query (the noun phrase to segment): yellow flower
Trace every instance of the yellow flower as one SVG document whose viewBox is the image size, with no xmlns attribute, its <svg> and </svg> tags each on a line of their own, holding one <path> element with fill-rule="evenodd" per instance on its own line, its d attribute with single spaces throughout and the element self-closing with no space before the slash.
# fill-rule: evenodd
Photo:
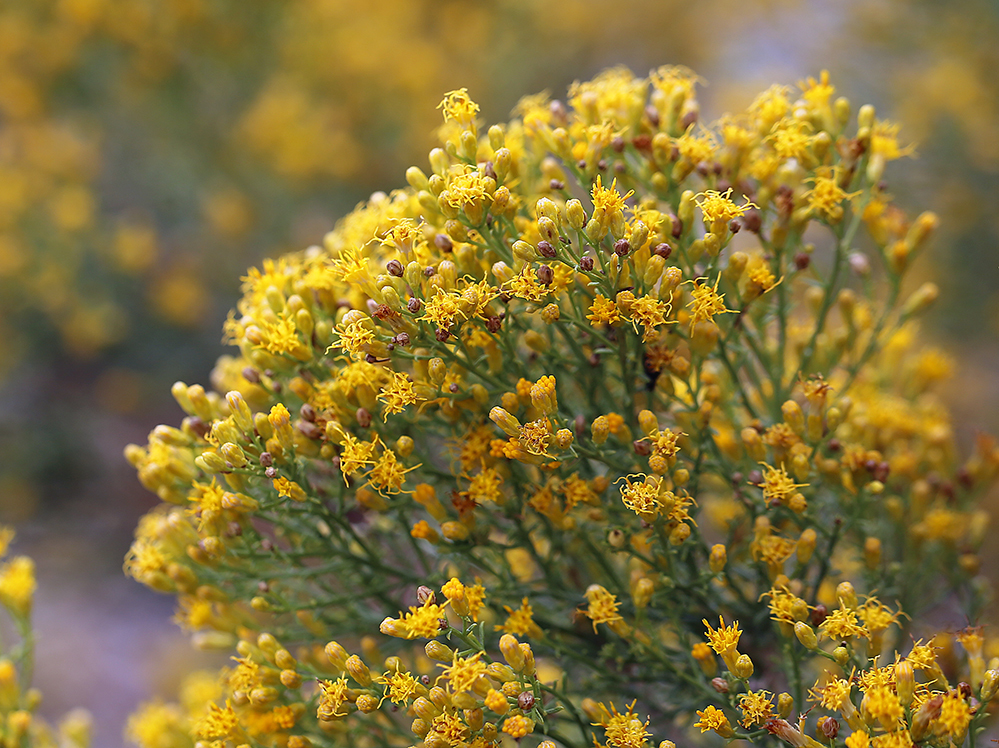
<svg viewBox="0 0 999 748">
<path fill-rule="evenodd" d="M 817 682 L 813 688 L 809 690 L 809 695 L 813 700 L 817 700 L 824 709 L 833 710 L 841 710 L 850 699 L 851 685 L 850 680 L 833 678 L 820 688 Z"/>
<path fill-rule="evenodd" d="M 523 597 L 521 606 L 515 611 L 508 606 L 504 606 L 508 616 L 504 624 L 495 626 L 495 630 L 518 636 L 528 636 L 534 638 L 540 638 L 543 634 L 541 629 L 533 619 L 533 609 L 527 597 Z"/>
<path fill-rule="evenodd" d="M 728 663 L 730 659 L 733 663 L 737 656 L 737 648 L 742 633 L 738 626 L 738 621 L 733 621 L 732 625 L 726 625 L 721 615 L 719 615 L 719 629 L 713 629 L 706 619 L 701 619 L 707 630 L 708 642 L 712 649 Z"/>
<path fill-rule="evenodd" d="M 735 218 L 743 216 L 749 209 L 759 207 L 745 198 L 745 205 L 738 206 L 731 200 L 732 188 L 730 188 L 723 193 L 713 190 L 707 190 L 695 196 L 695 201 L 702 211 L 705 224 L 711 226 L 715 224 L 726 225 Z"/>
<path fill-rule="evenodd" d="M 666 323 L 666 317 L 670 311 L 670 305 L 651 295 L 646 295 L 633 300 L 629 312 L 636 330 L 639 323 L 644 326 L 642 342 L 649 342 L 655 340 L 658 335 L 657 327 Z"/>
<path fill-rule="evenodd" d="M 796 493 L 798 488 L 805 487 L 810 484 L 795 484 L 788 475 L 783 464 L 778 468 L 762 463 L 764 473 L 762 487 L 764 500 L 769 505 L 788 504 L 790 498 Z"/>
<path fill-rule="evenodd" d="M 340 444 L 340 468 L 346 484 L 347 477 L 364 466 L 373 464 L 374 451 L 378 443 L 378 436 L 372 442 L 361 441 L 349 433 L 343 432 Z"/>
<path fill-rule="evenodd" d="M 606 623 L 611 624 L 616 621 L 623 621 L 622 616 L 617 612 L 620 604 L 614 595 L 601 586 L 593 584 L 589 586 L 585 592 L 588 603 L 586 614 L 591 620 L 594 632 L 598 623 Z"/>
<path fill-rule="evenodd" d="M 305 492 L 300 485 L 283 476 L 281 476 L 272 480 L 273 488 L 277 491 L 280 496 L 299 502 L 305 501 L 307 497 Z"/>
<path fill-rule="evenodd" d="M 128 719 L 125 732 L 127 739 L 141 748 L 158 748 L 169 746 L 190 744 L 190 731 L 185 717 L 178 705 L 156 702 L 143 703 Z"/>
<path fill-rule="evenodd" d="M 455 120 L 463 127 L 473 126 L 480 108 L 469 96 L 466 88 L 462 88 L 447 93 L 437 108 L 442 109 L 445 122 Z"/>
<path fill-rule="evenodd" d="M 480 661 L 481 651 L 467 658 L 461 658 L 456 653 L 451 666 L 447 667 L 442 664 L 438 666 L 445 668 L 442 676 L 448 680 L 452 693 L 465 693 L 471 691 L 480 678 L 485 676 L 487 669 L 487 664 Z"/>
<path fill-rule="evenodd" d="M 34 562 L 31 558 L 24 556 L 18 556 L 13 558 L 0 569 L 0 600 L 13 612 L 22 616 L 27 615 L 31 610 L 34 592 L 36 587 Z"/>
<path fill-rule="evenodd" d="M 695 135 L 692 128 L 674 140 L 674 144 L 683 159 L 694 165 L 713 162 L 718 146 L 714 135 L 709 131 L 703 131 L 699 135 Z"/>
<path fill-rule="evenodd" d="M 845 608 L 839 608 L 829 613 L 820 626 L 820 631 L 823 637 L 835 640 L 841 640 L 856 637 L 868 638 L 870 634 L 868 630 L 857 622 L 857 617 L 853 610 Z"/>
<path fill-rule="evenodd" d="M 383 496 L 401 493 L 406 474 L 422 466 L 416 465 L 406 468 L 399 462 L 393 450 L 385 449 L 366 474 L 367 481 L 366 485 L 370 485 Z"/>
<path fill-rule="evenodd" d="M 879 721 L 886 731 L 890 732 L 895 730 L 904 716 L 904 711 L 897 697 L 888 686 L 877 686 L 867 690 L 861 706 L 862 710 Z"/>
<path fill-rule="evenodd" d="M 440 620 L 446 620 L 444 606 L 433 603 L 428 600 L 422 607 L 411 606 L 400 622 L 406 639 L 421 638 L 434 639 L 440 632 Z"/>
<path fill-rule="evenodd" d="M 803 196 L 808 202 L 809 209 L 828 221 L 834 223 L 840 220 L 843 214 L 842 201 L 858 196 L 860 192 L 847 193 L 839 186 L 841 167 L 835 166 L 833 167 L 821 167 L 812 179 L 812 187 Z"/>
<path fill-rule="evenodd" d="M 388 698 L 393 704 L 406 704 L 418 695 L 421 685 L 409 672 L 401 671 L 394 672 L 386 671 L 375 681 L 387 687 L 384 698 Z"/>
<path fill-rule="evenodd" d="M 540 419 L 523 425 L 520 429 L 517 440 L 520 446 L 531 455 L 548 456 L 547 450 L 552 440 L 552 434 L 551 425 L 548 419 Z"/>
<path fill-rule="evenodd" d="M 773 713 L 773 694 L 766 691 L 749 691 L 740 697 L 740 708 L 744 717 L 740 722 L 743 727 L 762 726 Z"/>
<path fill-rule="evenodd" d="M 961 740 L 966 732 L 972 716 L 970 708 L 967 702 L 962 696 L 959 690 L 952 690 L 943 699 L 935 726 L 938 731 L 957 743 Z"/>
<path fill-rule="evenodd" d="M 528 265 L 520 273 L 503 284 L 503 288 L 508 291 L 514 296 L 533 302 L 541 302 L 550 292 L 549 288 L 539 282 L 537 273 L 532 266 Z"/>
<path fill-rule="evenodd" d="M 534 722 L 529 718 L 519 715 L 514 715 L 506 720 L 503 725 L 502 731 L 515 739 L 520 739 L 534 731 Z"/>
<path fill-rule="evenodd" d="M 462 308 L 462 298 L 460 293 L 446 291 L 438 286 L 433 296 L 425 301 L 423 305 L 424 314 L 422 318 L 432 321 L 439 328 L 448 329 L 459 319 L 468 319 Z"/>
<path fill-rule="evenodd" d="M 383 412 L 383 421 L 387 422 L 388 415 L 402 412 L 406 406 L 417 403 L 420 399 L 416 394 L 414 385 L 409 375 L 401 372 L 392 372 L 392 378 L 387 386 L 383 387 L 376 398 L 384 403 Z"/>
<path fill-rule="evenodd" d="M 347 323 L 342 323 L 340 327 L 334 329 L 334 333 L 339 336 L 338 341 L 333 344 L 349 355 L 352 359 L 357 360 L 363 359 L 369 351 L 371 345 L 375 340 L 374 331 L 362 320 L 354 320 Z"/>
<path fill-rule="evenodd" d="M 897 138 L 900 126 L 880 119 L 875 124 L 871 132 L 871 153 L 881 157 L 885 160 L 894 160 L 913 153 L 915 148 L 911 144 L 903 148 L 899 146 Z"/>
<path fill-rule="evenodd" d="M 724 295 L 718 293 L 717 289 L 721 276 L 719 275 L 712 286 L 705 282 L 706 278 L 701 278 L 694 281 L 687 281 L 693 284 L 690 301 L 687 306 L 691 309 L 690 324 L 691 330 L 699 321 L 713 321 L 714 314 L 731 313 L 735 311 L 726 308 L 724 304 Z"/>
<path fill-rule="evenodd" d="M 623 224 L 624 212 L 626 205 L 626 200 L 634 194 L 633 189 L 623 196 L 616 189 L 616 177 L 609 188 L 602 186 L 602 176 L 598 175 L 592 187 L 591 194 L 594 210 L 592 219 L 605 231 L 609 228 L 618 224 Z"/>
<path fill-rule="evenodd" d="M 590 306 L 587 318 L 594 327 L 601 324 L 613 325 L 620 322 L 621 317 L 616 303 L 600 294 L 597 294 Z"/>
<path fill-rule="evenodd" d="M 626 713 L 619 713 L 612 703 L 611 708 L 612 715 L 603 725 L 608 745 L 614 748 L 642 748 L 646 745 L 649 734 L 647 730 L 649 720 L 642 722 L 634 713 L 634 702 L 629 705 Z"/>
<path fill-rule="evenodd" d="M 628 508 L 647 521 L 652 521 L 659 513 L 663 505 L 660 500 L 662 481 L 661 477 L 652 477 L 639 474 L 634 476 L 627 476 L 620 479 L 625 484 L 620 488 L 623 503 Z M 630 481 L 630 477 L 641 478 L 644 480 L 634 482 Z"/>
<path fill-rule="evenodd" d="M 886 629 L 898 620 L 899 613 L 894 613 L 874 597 L 870 597 L 863 606 L 859 608 L 858 613 L 865 626 L 870 632 L 875 634 Z"/>
<path fill-rule="evenodd" d="M 774 126 L 773 131 L 767 139 L 771 144 L 778 157 L 783 160 L 796 159 L 800 161 L 807 160 L 808 154 L 813 138 L 809 133 L 811 126 L 807 121 L 796 119 L 785 119 Z"/>
<path fill-rule="evenodd" d="M 726 715 L 716 707 L 709 705 L 703 710 L 697 710 L 696 713 L 699 719 L 693 726 L 700 729 L 701 733 L 713 730 L 721 736 L 726 737 L 730 736 L 733 731 Z"/>
<path fill-rule="evenodd" d="M 230 702 L 227 700 L 224 709 L 213 703 L 208 705 L 208 711 L 196 726 L 195 731 L 199 738 L 205 740 L 223 740 L 236 736 L 238 729 L 238 718 Z"/>
</svg>

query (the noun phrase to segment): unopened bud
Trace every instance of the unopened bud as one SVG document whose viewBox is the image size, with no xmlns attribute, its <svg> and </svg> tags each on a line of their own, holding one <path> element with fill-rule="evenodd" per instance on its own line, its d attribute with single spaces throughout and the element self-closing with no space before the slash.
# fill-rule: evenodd
<svg viewBox="0 0 999 748">
<path fill-rule="evenodd" d="M 505 634 L 500 638 L 499 647 L 506 661 L 513 670 L 520 673 L 524 670 L 526 663 L 523 652 L 517 639 L 512 634 Z"/>
<path fill-rule="evenodd" d="M 985 672 L 980 693 L 980 701 L 985 705 L 994 698 L 999 690 L 999 670 L 995 669 L 991 669 Z"/>
<path fill-rule="evenodd" d="M 727 551 L 725 545 L 721 544 L 714 544 L 711 549 L 709 559 L 709 567 L 712 572 L 716 574 L 722 572 L 727 562 Z"/>
<path fill-rule="evenodd" d="M 791 715 L 794 707 L 794 699 L 788 692 L 782 692 L 778 697 L 777 703 L 778 709 L 778 714 L 785 719 Z"/>
<path fill-rule="evenodd" d="M 794 626 L 794 632 L 796 637 L 803 646 L 810 650 L 815 650 L 818 645 L 816 634 L 811 626 L 801 621 L 797 621 Z"/>
<path fill-rule="evenodd" d="M 452 663 L 454 659 L 454 650 L 449 647 L 445 644 L 436 640 L 431 640 L 426 644 L 425 649 L 426 655 L 432 660 L 444 663 Z"/>
<path fill-rule="evenodd" d="M 742 653 L 736 661 L 733 668 L 733 674 L 737 677 L 743 680 L 747 679 L 753 675 L 754 667 L 752 660 L 748 655 Z"/>
<path fill-rule="evenodd" d="M 904 707 L 908 707 L 912 700 L 915 686 L 914 671 L 912 664 L 907 660 L 902 660 L 895 665 L 894 672 L 896 683 L 896 692 L 900 704 Z"/>
<path fill-rule="evenodd" d="M 857 607 L 858 601 L 854 586 L 848 581 L 844 581 L 839 584 L 836 589 L 836 594 L 842 608 L 853 609 Z"/>
<path fill-rule="evenodd" d="M 903 315 L 908 316 L 921 313 L 927 310 L 937 299 L 939 295 L 939 287 L 934 283 L 930 282 L 926 282 L 917 289 L 907 300 L 903 306 Z"/>
</svg>

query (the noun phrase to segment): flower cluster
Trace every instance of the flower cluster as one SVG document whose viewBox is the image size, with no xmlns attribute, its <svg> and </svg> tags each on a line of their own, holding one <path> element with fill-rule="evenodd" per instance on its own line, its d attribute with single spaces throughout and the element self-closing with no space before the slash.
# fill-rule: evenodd
<svg viewBox="0 0 999 748">
<path fill-rule="evenodd" d="M 811 747 L 849 729 L 848 748 L 960 744 L 982 728 L 999 678 L 999 640 L 976 624 L 986 599 L 978 556 L 988 521 L 976 502 L 999 472 L 999 445 L 984 435 L 962 459 L 947 412 L 932 392 L 951 367 L 944 353 L 919 345 L 917 318 L 938 296 L 931 282 L 912 289 L 907 274 L 938 222 L 929 212 L 910 220 L 884 190 L 885 164 L 907 151 L 894 126 L 836 96 L 828 76 L 762 92 L 744 112 L 703 124 L 691 70 L 667 66 L 642 79 L 620 68 L 571 87 L 567 102 L 529 96 L 508 124 L 485 126 L 465 89 L 444 97 L 440 147 L 405 173 L 409 187 L 376 195 L 343 219 L 322 244 L 249 270 L 224 335 L 237 351 L 218 360 L 210 389 L 178 382 L 172 392 L 187 415 L 179 427 L 160 426 L 125 454 L 163 505 L 142 519 L 124 566 L 136 580 L 178 597 L 177 620 L 201 646 L 235 651 L 207 700 L 144 707 L 129 728 L 138 745 L 412 745 L 485 748 L 535 733 L 551 745 L 638 748 L 694 732 Z M 949 612 L 960 633 L 927 631 L 923 615 L 933 606 Z"/>
<path fill-rule="evenodd" d="M 41 692 L 30 685 L 33 678 L 35 647 L 31 616 L 36 586 L 34 561 L 28 556 L 7 557 L 14 535 L 14 530 L 0 525 L 0 606 L 5 614 L 3 624 L 5 637 L 10 635 L 13 641 L 5 639 L 0 656 L 0 746 L 31 746 L 35 748 L 90 748 L 91 718 L 86 711 L 79 709 L 67 713 L 55 730 L 37 714 L 42 698 Z"/>
</svg>

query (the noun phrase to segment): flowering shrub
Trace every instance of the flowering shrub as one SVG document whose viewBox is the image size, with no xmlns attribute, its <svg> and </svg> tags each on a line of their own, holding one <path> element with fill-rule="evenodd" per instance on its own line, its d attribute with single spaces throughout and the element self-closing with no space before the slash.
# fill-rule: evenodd
<svg viewBox="0 0 999 748">
<path fill-rule="evenodd" d="M 444 97 L 442 145 L 430 153 L 429 172 L 411 166 L 406 189 L 371 197 L 316 246 L 251 269 L 224 332 L 239 354 L 220 358 L 208 389 L 177 383 L 172 392 L 188 416 L 179 427 L 158 426 L 145 447 L 126 448 L 143 484 L 165 503 L 141 520 L 125 569 L 143 584 L 178 596 L 177 620 L 201 646 L 235 650 L 234 662 L 216 680 L 196 675 L 179 704 L 148 703 L 133 716 L 127 732 L 142 746 L 365 745 L 487 746 L 528 736 L 550 745 L 634 748 L 700 733 L 804 747 L 844 740 L 848 748 L 973 744 L 999 683 L 997 642 L 977 626 L 988 591 L 977 573 L 987 518 L 975 505 L 999 470 L 999 447 L 984 436 L 960 459 L 947 413 L 931 392 L 951 366 L 944 353 L 921 345 L 916 319 L 937 297 L 935 285 L 907 288 L 905 275 L 937 225 L 934 214 L 908 218 L 882 187 L 886 163 L 907 153 L 895 126 L 837 97 L 828 77 L 764 91 L 745 112 L 701 125 L 693 72 L 663 67 L 645 79 L 618 68 L 571 88 L 566 102 L 528 96 L 509 123 L 480 131 L 477 106 L 462 89 Z"/>
</svg>

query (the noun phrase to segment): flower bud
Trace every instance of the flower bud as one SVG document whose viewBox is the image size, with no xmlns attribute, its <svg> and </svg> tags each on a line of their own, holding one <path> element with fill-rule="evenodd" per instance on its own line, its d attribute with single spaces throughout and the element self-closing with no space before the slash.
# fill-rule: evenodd
<svg viewBox="0 0 999 748">
<path fill-rule="evenodd" d="M 331 641 L 325 645 L 324 651 L 328 660 L 337 670 L 342 671 L 346 670 L 346 661 L 349 655 L 343 647 L 335 641 Z"/>
<path fill-rule="evenodd" d="M 251 411 L 242 396 L 238 391 L 230 391 L 225 396 L 234 422 L 238 428 L 247 433 L 252 432 L 253 428 L 253 419 Z"/>
<path fill-rule="evenodd" d="M 512 250 L 515 256 L 527 262 L 531 262 L 540 260 L 541 256 L 535 247 L 528 242 L 521 240 L 516 240 L 512 246 Z"/>
<path fill-rule="evenodd" d="M 762 439 L 758 431 L 750 426 L 742 429 L 740 436 L 745 450 L 748 457 L 755 462 L 762 462 L 766 456 L 765 449 Z"/>
<path fill-rule="evenodd" d="M 778 697 L 777 704 L 779 717 L 786 719 L 791 715 L 794 707 L 794 699 L 788 692 L 782 692 Z"/>
<path fill-rule="evenodd" d="M 732 670 L 733 673 L 738 679 L 745 680 L 752 676 L 754 671 L 754 666 L 751 658 L 747 654 L 742 654 L 737 659 Z"/>
<path fill-rule="evenodd" d="M 725 544 L 714 544 L 711 549 L 709 559 L 709 567 L 712 572 L 717 574 L 724 570 L 727 560 L 727 550 Z"/>
<path fill-rule="evenodd" d="M 872 536 L 865 539 L 864 548 L 864 552 L 865 564 L 869 570 L 876 570 L 880 564 L 882 555 L 882 545 L 880 539 Z"/>
<path fill-rule="evenodd" d="M 817 534 L 815 530 L 811 528 L 807 528 L 800 535 L 796 545 L 796 553 L 799 564 L 807 564 L 813 555 L 817 542 Z"/>
<path fill-rule="evenodd" d="M 804 414 L 799 404 L 793 400 L 786 400 L 781 407 L 784 422 L 799 436 L 803 434 L 805 429 Z"/>
<path fill-rule="evenodd" d="M 414 701 L 412 707 L 414 713 L 420 718 L 431 723 L 433 719 L 442 714 L 442 710 L 428 698 L 419 695 Z"/>
<path fill-rule="evenodd" d="M 642 609 L 648 606 L 654 592 L 655 586 L 651 579 L 644 577 L 636 581 L 633 586 L 632 593 L 633 603 L 637 609 Z"/>
<path fill-rule="evenodd" d="M 857 596 L 853 585 L 848 581 L 844 581 L 839 584 L 836 589 L 836 595 L 842 608 L 855 609 L 858 603 Z"/>
<path fill-rule="evenodd" d="M 894 672 L 896 684 L 896 693 L 899 701 L 902 706 L 907 708 L 911 704 L 915 686 L 914 672 L 912 664 L 907 660 L 902 660 L 895 665 Z"/>
<path fill-rule="evenodd" d="M 513 670 L 517 672 L 521 672 L 525 669 L 526 661 L 518 641 L 512 634 L 505 634 L 500 638 L 499 647 L 506 661 Z"/>
<path fill-rule="evenodd" d="M 906 301 L 902 309 L 903 316 L 909 316 L 921 313 L 927 310 L 937 299 L 939 295 L 939 287 L 934 283 L 930 282 L 926 282 L 917 289 Z"/>
<path fill-rule="evenodd" d="M 659 425 L 656 417 L 652 411 L 648 410 L 643 410 L 639 413 L 638 422 L 641 429 L 646 436 L 651 436 L 659 431 Z"/>
<path fill-rule="evenodd" d="M 574 198 L 567 201 L 565 209 L 567 221 L 572 228 L 578 231 L 582 229 L 586 223 L 587 217 L 581 202 Z"/>
<path fill-rule="evenodd" d="M 999 670 L 995 669 L 991 669 L 985 672 L 980 693 L 980 700 L 982 704 L 986 704 L 994 698 L 999 688 Z"/>
<path fill-rule="evenodd" d="M 515 437 L 519 436 L 521 427 L 519 420 L 503 408 L 498 406 L 492 408 L 489 413 L 489 418 L 501 428 L 508 436 Z"/>
<path fill-rule="evenodd" d="M 352 655 L 345 661 L 345 668 L 347 672 L 357 683 L 363 687 L 369 686 L 372 682 L 369 667 L 356 655 Z"/>
<path fill-rule="evenodd" d="M 467 539 L 470 534 L 468 527 L 460 522 L 454 521 L 446 521 L 441 526 L 441 534 L 447 539 L 453 541 L 462 541 Z"/>
<path fill-rule="evenodd" d="M 449 664 L 453 662 L 455 653 L 452 649 L 442 642 L 435 640 L 430 640 L 425 647 L 426 656 L 435 661 Z"/>
<path fill-rule="evenodd" d="M 848 649 L 842 645 L 835 648 L 832 653 L 835 661 L 840 667 L 844 667 L 849 661 L 850 657 L 850 653 Z"/>
<path fill-rule="evenodd" d="M 811 626 L 801 621 L 797 621 L 794 626 L 794 633 L 800 643 L 809 650 L 815 650 L 818 645 L 816 634 Z"/>
<path fill-rule="evenodd" d="M 606 416 L 602 415 L 593 420 L 591 427 L 591 436 L 594 443 L 600 445 L 606 441 L 610 432 L 609 422 Z"/>
</svg>

